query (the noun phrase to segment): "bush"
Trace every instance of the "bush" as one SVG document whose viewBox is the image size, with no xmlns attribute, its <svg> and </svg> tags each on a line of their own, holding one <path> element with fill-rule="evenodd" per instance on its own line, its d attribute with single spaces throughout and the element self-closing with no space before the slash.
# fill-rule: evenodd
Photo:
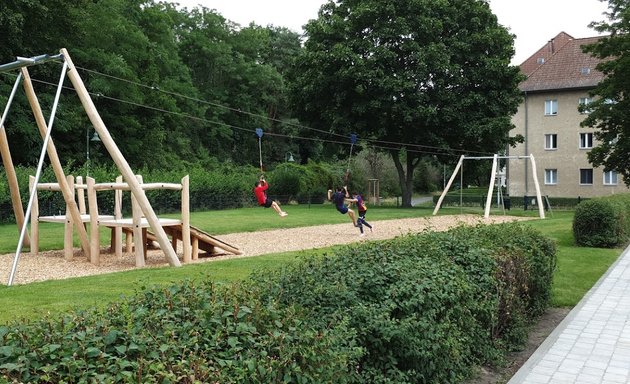
<svg viewBox="0 0 630 384">
<path fill-rule="evenodd" d="M 238 286 L 218 287 L 210 283 L 184 283 L 177 286 L 149 289 L 131 299 L 111 306 L 107 310 L 77 312 L 55 319 L 45 319 L 38 322 L 0 327 L 0 376 L 15 382 L 37 382 L 48 383 L 71 382 L 146 383 L 269 383 L 292 382 L 299 383 L 348 382 L 349 368 L 360 351 L 350 343 L 353 332 L 340 323 L 316 329 L 304 321 L 303 314 L 288 306 L 281 308 L 269 303 L 261 303 L 256 294 Z"/>
<path fill-rule="evenodd" d="M 576 209 L 573 221 L 573 233 L 576 244 L 582 246 L 607 248 L 625 245 L 630 238 L 630 194 L 626 194 L 600 198 L 596 198 L 580 203 Z"/>
<path fill-rule="evenodd" d="M 524 340 L 528 325 L 548 304 L 555 261 L 555 245 L 532 230 L 513 225 L 503 227 L 463 228 L 443 233 L 426 233 L 378 243 L 374 242 L 345 248 L 322 258 L 312 258 L 273 273 L 255 276 L 251 283 L 269 302 L 300 306 L 309 311 L 309 318 L 315 328 L 344 321 L 356 334 L 356 341 L 365 351 L 358 364 L 356 382 L 367 383 L 406 382 L 458 382 L 469 375 L 472 365 L 497 359 L 505 349 L 516 349 Z"/>
</svg>

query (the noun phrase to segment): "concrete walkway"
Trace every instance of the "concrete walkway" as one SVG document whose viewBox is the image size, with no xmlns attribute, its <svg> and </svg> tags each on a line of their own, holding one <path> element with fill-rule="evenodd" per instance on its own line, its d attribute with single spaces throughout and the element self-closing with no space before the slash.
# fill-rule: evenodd
<svg viewBox="0 0 630 384">
<path fill-rule="evenodd" d="M 628 246 L 617 260 L 534 353 L 507 384 L 562 384 L 569 383 L 600 384 L 630 383 L 630 246 Z"/>
</svg>

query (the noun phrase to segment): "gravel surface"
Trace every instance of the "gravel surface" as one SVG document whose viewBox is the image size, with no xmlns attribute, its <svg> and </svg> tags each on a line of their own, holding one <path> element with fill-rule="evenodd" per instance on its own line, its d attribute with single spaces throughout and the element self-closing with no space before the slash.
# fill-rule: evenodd
<svg viewBox="0 0 630 384">
<path fill-rule="evenodd" d="M 387 239 L 406 234 L 421 232 L 427 230 L 442 231 L 458 225 L 473 225 L 508 222 L 525 219 L 508 216 L 493 216 L 487 219 L 474 215 L 455 215 L 391 220 L 369 221 L 375 228 L 371 234 L 368 228 L 365 237 L 359 237 L 359 230 L 349 223 L 254 232 L 228 234 L 216 236 L 221 240 L 240 249 L 244 253 L 240 255 L 222 255 L 211 257 L 200 257 L 196 262 L 207 262 L 231 258 L 255 256 L 265 254 L 325 247 L 334 245 L 365 241 Z M 63 256 L 63 250 L 42 252 L 37 257 L 27 253 L 21 254 L 13 284 L 24 284 L 39 281 L 91 275 L 134 269 L 135 265 L 134 255 L 128 253 L 119 258 L 110 253 L 101 253 L 101 265 L 92 265 L 82 254 L 81 250 L 77 249 L 72 260 L 66 260 Z M 7 284 L 15 257 L 13 253 L 0 256 L 0 284 Z M 158 250 L 148 252 L 146 267 L 168 266 L 164 253 Z"/>
</svg>

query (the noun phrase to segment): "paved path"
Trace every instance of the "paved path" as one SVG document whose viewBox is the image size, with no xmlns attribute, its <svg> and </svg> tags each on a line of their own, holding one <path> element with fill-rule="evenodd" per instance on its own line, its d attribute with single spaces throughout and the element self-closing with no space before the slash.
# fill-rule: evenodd
<svg viewBox="0 0 630 384">
<path fill-rule="evenodd" d="M 601 384 L 630 383 L 630 246 L 628 246 L 619 258 L 567 316 L 507 384 L 566 384 L 570 383 Z"/>
</svg>

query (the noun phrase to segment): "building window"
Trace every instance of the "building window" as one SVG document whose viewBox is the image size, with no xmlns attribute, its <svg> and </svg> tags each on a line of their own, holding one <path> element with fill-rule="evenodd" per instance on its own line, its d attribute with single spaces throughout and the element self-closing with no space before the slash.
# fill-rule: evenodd
<svg viewBox="0 0 630 384">
<path fill-rule="evenodd" d="M 558 111 L 558 103 L 557 99 L 552 99 L 554 100 L 546 100 L 545 103 L 545 115 L 549 116 L 552 115 L 557 115 Z"/>
<path fill-rule="evenodd" d="M 537 64 L 539 64 L 540 65 L 545 63 L 545 59 L 544 57 L 541 57 L 537 58 Z"/>
<path fill-rule="evenodd" d="M 606 185 L 617 185 L 618 183 L 618 176 L 616 171 L 605 171 L 603 174 L 603 184 Z"/>
<path fill-rule="evenodd" d="M 553 150 L 557 149 L 557 134 L 545 134 L 545 149 L 548 150 Z"/>
<path fill-rule="evenodd" d="M 547 185 L 553 185 L 557 184 L 557 169 L 545 169 L 545 178 L 544 183 Z"/>
<path fill-rule="evenodd" d="M 582 75 L 586 75 L 590 74 L 590 68 L 588 67 L 582 67 L 581 69 L 581 73 Z"/>
<path fill-rule="evenodd" d="M 593 183 L 593 170 L 592 168 L 590 169 L 580 169 L 580 184 L 583 185 L 592 185 Z"/>
<path fill-rule="evenodd" d="M 580 141 L 579 148 L 582 149 L 589 149 L 593 147 L 593 133 L 580 133 Z"/>
<path fill-rule="evenodd" d="M 592 98 L 586 97 L 581 97 L 583 98 L 579 98 L 579 109 L 580 113 L 585 114 L 587 114 L 591 112 L 591 109 L 587 106 L 592 102 Z"/>
</svg>

